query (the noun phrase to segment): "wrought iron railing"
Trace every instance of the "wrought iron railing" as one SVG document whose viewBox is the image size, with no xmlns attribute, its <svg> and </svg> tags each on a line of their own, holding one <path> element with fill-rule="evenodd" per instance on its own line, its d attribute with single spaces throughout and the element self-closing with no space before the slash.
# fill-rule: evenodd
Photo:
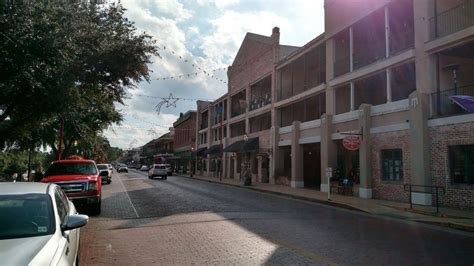
<svg viewBox="0 0 474 266">
<path fill-rule="evenodd" d="M 439 197 L 440 195 L 444 195 L 446 192 L 444 187 L 442 186 L 435 186 L 421 185 L 405 184 L 404 186 L 404 190 L 409 193 L 409 197 L 410 209 L 413 209 L 413 206 L 412 193 L 423 193 L 428 194 L 435 195 L 435 199 L 436 213 L 439 213 Z"/>
<path fill-rule="evenodd" d="M 440 13 L 433 17 L 429 19 L 430 27 L 430 39 L 432 40 L 441 37 L 443 37 L 461 30 L 474 25 L 474 0 L 467 0 L 469 1 L 464 1 L 459 5 L 447 10 Z"/>
<path fill-rule="evenodd" d="M 459 106 L 450 99 L 450 96 L 461 95 L 474 96 L 474 84 L 471 85 L 460 87 L 453 89 L 446 90 L 433 93 L 430 96 L 430 100 L 432 108 L 432 113 L 431 118 L 450 116 L 464 114 L 468 112 Z"/>
</svg>

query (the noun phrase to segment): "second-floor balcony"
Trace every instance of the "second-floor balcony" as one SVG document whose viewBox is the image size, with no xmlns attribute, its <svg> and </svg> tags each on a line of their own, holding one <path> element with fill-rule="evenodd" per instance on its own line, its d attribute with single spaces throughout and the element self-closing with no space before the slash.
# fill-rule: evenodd
<svg viewBox="0 0 474 266">
<path fill-rule="evenodd" d="M 208 128 L 208 123 L 207 118 L 206 120 L 201 122 L 199 129 L 200 130 Z"/>
<path fill-rule="evenodd" d="M 438 8 L 445 6 L 452 6 L 445 10 L 438 10 L 439 13 L 432 17 L 431 17 L 429 21 L 430 25 L 430 38 L 431 40 L 449 35 L 474 25 L 474 0 L 459 0 L 455 1 L 451 0 L 435 0 Z"/>
<path fill-rule="evenodd" d="M 451 99 L 451 96 L 460 95 L 470 96 L 474 96 L 474 84 L 466 86 L 451 89 L 437 92 L 430 94 L 430 100 L 432 109 L 432 113 L 431 118 L 435 118 L 452 116 L 466 114 L 469 113 L 461 107 Z"/>
<path fill-rule="evenodd" d="M 271 97 L 270 93 L 269 93 L 259 97 L 253 98 L 250 103 L 249 108 L 250 110 L 254 110 L 262 107 L 267 105 L 271 103 Z"/>
</svg>

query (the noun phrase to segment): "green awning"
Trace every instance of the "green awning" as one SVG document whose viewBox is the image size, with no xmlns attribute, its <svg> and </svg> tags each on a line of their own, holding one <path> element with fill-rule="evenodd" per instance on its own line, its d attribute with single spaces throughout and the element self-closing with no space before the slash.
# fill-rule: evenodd
<svg viewBox="0 0 474 266">
<path fill-rule="evenodd" d="M 195 151 L 194 154 L 196 157 L 201 157 L 203 156 L 203 152 L 208 149 L 205 147 L 201 148 L 200 148 Z"/>
<path fill-rule="evenodd" d="M 259 138 L 257 137 L 255 138 L 251 138 L 246 141 L 242 140 L 234 143 L 224 148 L 224 152 L 248 152 L 257 151 L 259 148 Z"/>
<path fill-rule="evenodd" d="M 221 145 L 214 145 L 210 147 L 210 148 L 203 152 L 203 155 L 213 155 L 222 153 Z"/>
</svg>

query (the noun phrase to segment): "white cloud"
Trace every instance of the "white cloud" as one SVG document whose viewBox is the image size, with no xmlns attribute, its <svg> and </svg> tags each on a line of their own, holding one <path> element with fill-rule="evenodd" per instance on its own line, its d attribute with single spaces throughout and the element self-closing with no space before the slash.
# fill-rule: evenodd
<svg viewBox="0 0 474 266">
<path fill-rule="evenodd" d="M 137 89 L 131 91 L 131 94 L 141 94 L 165 97 L 172 93 L 176 97 L 207 99 L 214 99 L 227 92 L 227 85 L 202 74 L 170 80 L 155 80 L 159 77 L 175 76 L 196 72 L 190 63 L 184 62 L 184 59 L 206 70 L 226 67 L 231 64 L 247 32 L 270 36 L 273 27 L 278 26 L 280 30 L 280 43 L 301 46 L 318 35 L 324 28 L 323 22 L 324 18 L 323 0 L 312 1 L 302 0 L 285 1 L 273 0 L 258 1 L 234 0 L 180 0 L 121 0 L 122 5 L 128 10 L 124 14 L 134 22 L 139 31 L 144 31 L 155 39 L 160 47 L 161 59 L 156 58 L 150 67 L 153 72 L 150 84 L 144 82 L 139 84 Z M 162 108 L 160 116 L 153 108 L 160 100 L 136 96 L 125 101 L 126 105 L 118 107 L 125 112 L 125 120 L 120 127 L 114 127 L 115 134 L 109 129 L 105 133 L 112 145 L 126 149 L 134 139 L 137 147 L 167 132 L 167 126 L 173 123 L 181 112 L 197 108 L 194 101 L 178 101 L 176 108 Z M 219 79 L 227 81 L 226 71 L 217 71 L 213 74 Z"/>
<path fill-rule="evenodd" d="M 233 11 L 226 11 L 216 19 L 210 20 L 215 29 L 211 35 L 205 36 L 202 39 L 201 49 L 203 50 L 206 57 L 214 61 L 222 64 L 228 62 L 228 57 L 233 58 L 241 44 L 246 33 L 249 32 L 269 36 L 274 26 L 280 26 L 287 27 L 288 23 L 288 20 L 273 13 L 265 11 L 259 12 L 254 12 L 240 13 Z"/>
<path fill-rule="evenodd" d="M 197 2 L 198 4 L 203 6 L 206 5 L 211 5 L 211 4 L 215 6 L 219 9 L 222 9 L 236 4 L 240 2 L 240 0 L 197 0 Z"/>
</svg>

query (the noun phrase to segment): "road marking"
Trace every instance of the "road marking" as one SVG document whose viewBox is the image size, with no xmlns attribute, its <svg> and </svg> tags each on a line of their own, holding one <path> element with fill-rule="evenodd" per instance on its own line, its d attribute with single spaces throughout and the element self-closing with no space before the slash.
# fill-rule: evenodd
<svg viewBox="0 0 474 266">
<path fill-rule="evenodd" d="M 123 189 L 126 194 L 128 199 L 129 199 L 129 201 L 135 213 L 136 217 L 136 218 L 140 218 L 139 217 L 138 213 L 132 202 L 127 190 L 126 189 L 120 177 L 119 178 L 120 184 L 121 184 Z"/>
</svg>

